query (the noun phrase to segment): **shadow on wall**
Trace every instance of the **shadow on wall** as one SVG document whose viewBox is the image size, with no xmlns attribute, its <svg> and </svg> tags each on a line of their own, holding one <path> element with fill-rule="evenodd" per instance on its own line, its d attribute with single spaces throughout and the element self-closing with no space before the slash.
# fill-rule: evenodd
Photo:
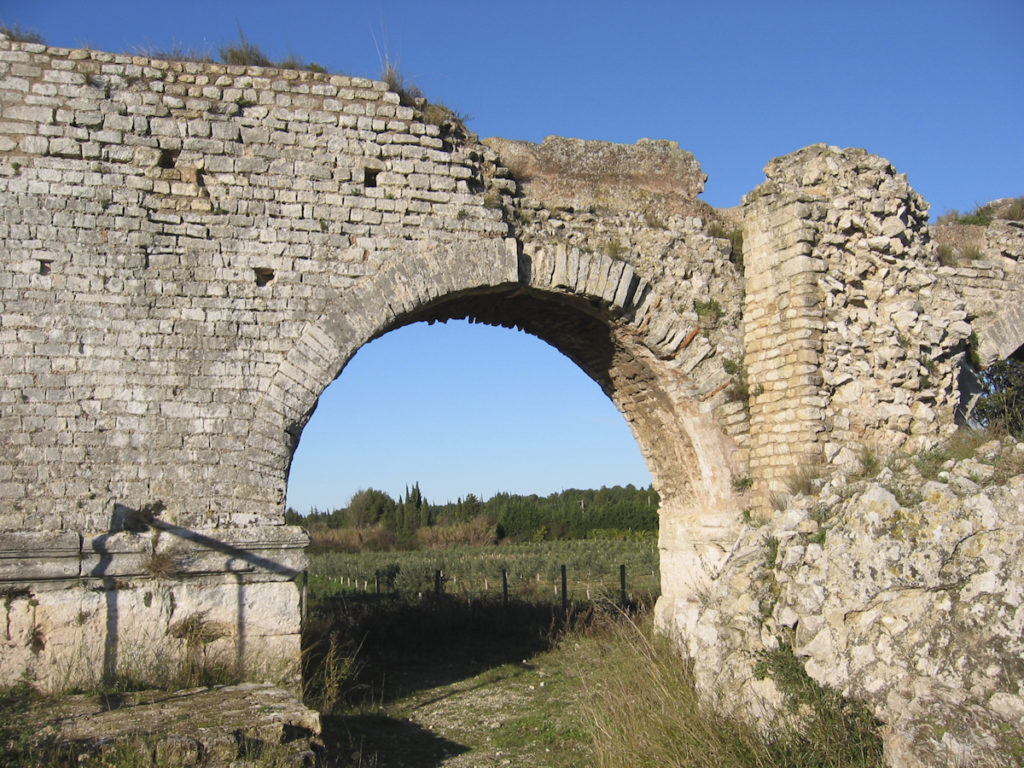
<svg viewBox="0 0 1024 768">
<path fill-rule="evenodd" d="M 138 534 L 153 530 L 157 536 L 167 534 L 197 546 L 199 550 L 220 553 L 229 557 L 224 570 L 234 574 L 237 587 L 235 631 L 236 643 L 236 668 L 243 674 L 246 648 L 245 617 L 245 576 L 235 568 L 239 561 L 259 570 L 294 579 L 300 572 L 281 563 L 190 529 L 168 523 L 159 519 L 159 514 L 164 511 L 166 505 L 158 501 L 138 508 L 115 503 L 108 533 L 102 535 L 93 540 L 93 550 L 101 557 L 89 575 L 102 580 L 106 605 L 106 616 L 102 680 L 104 684 L 113 683 L 116 678 L 118 663 L 119 631 L 118 580 L 111 571 L 115 553 L 108 545 L 112 536 L 124 532 Z"/>
</svg>

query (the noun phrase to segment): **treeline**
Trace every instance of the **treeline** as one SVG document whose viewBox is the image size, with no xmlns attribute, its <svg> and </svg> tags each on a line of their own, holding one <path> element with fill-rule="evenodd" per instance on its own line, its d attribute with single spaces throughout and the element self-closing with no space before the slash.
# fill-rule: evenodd
<svg viewBox="0 0 1024 768">
<path fill-rule="evenodd" d="M 643 537 L 657 532 L 659 497 L 652 488 L 639 489 L 631 485 L 589 490 L 570 489 L 546 496 L 499 493 L 484 502 L 473 494 L 445 504 L 431 504 L 422 494 L 417 482 L 396 500 L 384 491 L 370 488 L 357 492 L 346 507 L 325 511 L 315 509 L 305 516 L 289 508 L 285 514 L 286 523 L 305 526 L 314 536 L 314 549 L 371 550 L 493 543 L 505 539 L 516 541 L 545 541 L 566 539 Z"/>
</svg>

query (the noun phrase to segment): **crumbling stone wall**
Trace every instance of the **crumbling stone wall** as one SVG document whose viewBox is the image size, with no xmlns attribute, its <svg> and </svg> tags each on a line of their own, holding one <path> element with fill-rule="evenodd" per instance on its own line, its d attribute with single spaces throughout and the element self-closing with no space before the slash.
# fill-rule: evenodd
<svg viewBox="0 0 1024 768">
<path fill-rule="evenodd" d="M 975 338 L 975 364 L 986 367 L 1015 353 L 1024 343 L 1024 309 L 1019 300 L 1024 280 L 1024 222 L 1000 218 L 1001 200 L 989 203 L 996 218 L 987 226 L 942 221 L 933 228 L 936 251 L 943 247 L 947 261 L 940 273 L 956 284 L 967 305 Z"/>
<path fill-rule="evenodd" d="M 765 169 L 768 180 L 744 199 L 747 287 L 745 310 L 747 371 L 751 384 L 751 470 L 756 477 L 766 477 L 768 491 L 784 490 L 787 476 L 822 464 L 854 465 L 859 447 L 915 452 L 930 447 L 953 430 L 953 411 L 958 399 L 956 376 L 971 330 L 963 301 L 943 274 L 928 243 L 925 203 L 887 161 L 862 151 L 816 145 L 771 162 Z"/>
<path fill-rule="evenodd" d="M 694 158 L 670 142 L 642 141 L 632 147 L 568 140 L 480 143 L 450 116 L 435 125 L 379 82 L 341 76 L 178 62 L 12 43 L 0 37 L 0 428 L 7 451 L 0 453 L 0 594 L 4 596 L 3 681 L 28 675 L 54 687 L 181 658 L 200 631 L 210 655 L 254 673 L 294 679 L 298 657 L 299 601 L 294 579 L 304 566 L 304 532 L 281 524 L 291 454 L 320 394 L 363 344 L 406 323 L 460 317 L 527 330 L 552 343 L 599 383 L 630 424 L 662 496 L 660 625 L 687 646 L 709 691 L 729 675 L 770 702 L 772 690 L 728 654 L 770 642 L 751 556 L 751 521 L 767 522 L 782 542 L 788 518 L 773 507 L 797 469 L 855 468 L 865 449 L 912 452 L 931 446 L 952 430 L 956 372 L 967 350 L 971 320 L 986 314 L 969 303 L 998 291 L 1005 307 L 1022 306 L 1010 261 L 955 267 L 940 266 L 925 223 L 925 205 L 886 161 L 863 152 L 817 145 L 772 162 L 740 211 L 714 212 L 697 199 L 705 178 Z M 827 590 L 836 616 L 860 598 L 848 583 L 821 583 L 816 549 L 784 550 L 792 581 Z M 801 633 L 797 645 L 819 665 L 852 663 L 858 647 L 834 640 L 829 656 Z M 914 727 L 888 704 L 875 709 L 893 727 L 891 758 Z M 772 616 L 779 628 L 814 627 L 813 608 Z M 986 690 L 990 707 L 1017 707 L 1005 686 Z M 969 577 L 987 585 L 998 569 L 981 556 Z M 855 676 L 827 681 L 855 692 L 872 686 Z M 912 553 L 927 559 L 935 542 L 917 536 Z M 743 254 L 724 230 L 739 223 L 744 231 Z M 988 336 L 1001 351 L 1015 331 Z M 993 538 L 999 559 L 1011 551 Z"/>
</svg>

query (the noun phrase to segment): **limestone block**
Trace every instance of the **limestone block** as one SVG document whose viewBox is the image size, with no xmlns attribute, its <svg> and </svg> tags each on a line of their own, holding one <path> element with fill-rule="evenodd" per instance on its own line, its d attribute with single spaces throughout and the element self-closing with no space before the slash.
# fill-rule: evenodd
<svg viewBox="0 0 1024 768">
<path fill-rule="evenodd" d="M 26 582 L 41 579 L 57 579 L 77 576 L 82 543 L 80 535 L 75 532 L 14 532 L 0 532 L 0 581 Z"/>
</svg>

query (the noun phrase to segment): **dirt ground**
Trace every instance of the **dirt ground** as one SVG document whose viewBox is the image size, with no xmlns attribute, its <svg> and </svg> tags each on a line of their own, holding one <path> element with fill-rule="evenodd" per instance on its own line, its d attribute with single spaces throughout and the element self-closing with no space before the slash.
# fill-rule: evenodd
<svg viewBox="0 0 1024 768">
<path fill-rule="evenodd" d="M 481 768 L 500 765 L 515 768 L 563 768 L 580 765 L 585 759 L 586 732 L 580 727 L 575 704 L 581 694 L 580 672 L 573 667 L 570 648 L 557 647 L 526 659 L 498 664 L 467 673 L 467 664 L 454 663 L 445 669 L 412 667 L 394 673 L 393 686 L 407 693 L 350 715 L 323 718 L 328 753 L 345 765 L 390 768 Z M 445 680 L 435 685 L 422 685 L 417 681 L 430 681 Z"/>
</svg>

